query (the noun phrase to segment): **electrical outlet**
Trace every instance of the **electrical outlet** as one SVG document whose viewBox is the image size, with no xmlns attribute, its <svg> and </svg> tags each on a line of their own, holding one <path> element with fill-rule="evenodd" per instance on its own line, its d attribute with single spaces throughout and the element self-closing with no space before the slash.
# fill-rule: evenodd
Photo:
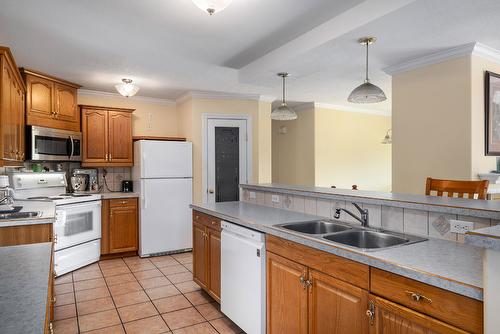
<svg viewBox="0 0 500 334">
<path fill-rule="evenodd" d="M 464 234 L 473 229 L 473 224 L 472 222 L 457 220 L 450 220 L 450 232 L 452 232 L 460 234 Z"/>
<path fill-rule="evenodd" d="M 272 195 L 272 202 L 275 203 L 280 203 L 280 199 L 279 195 Z"/>
<path fill-rule="evenodd" d="M 252 199 L 256 199 L 256 193 L 252 191 L 250 191 L 249 194 L 249 198 Z"/>
</svg>

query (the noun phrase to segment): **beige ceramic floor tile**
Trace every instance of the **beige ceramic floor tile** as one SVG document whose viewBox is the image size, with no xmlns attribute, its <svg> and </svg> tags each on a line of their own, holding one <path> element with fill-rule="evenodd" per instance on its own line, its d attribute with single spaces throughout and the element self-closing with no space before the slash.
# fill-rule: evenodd
<svg viewBox="0 0 500 334">
<path fill-rule="evenodd" d="M 115 309 L 109 310 L 101 312 L 84 315 L 78 318 L 80 330 L 83 332 L 98 329 L 112 326 L 120 324 L 120 319 Z"/>
<path fill-rule="evenodd" d="M 88 271 L 80 272 L 74 272 L 73 275 L 73 281 L 75 282 L 85 280 L 94 279 L 102 277 L 102 275 L 101 271 L 97 269 L 97 270 Z"/>
<path fill-rule="evenodd" d="M 240 328 L 227 318 L 222 318 L 210 321 L 210 324 L 221 334 L 238 334 L 243 332 Z"/>
<path fill-rule="evenodd" d="M 94 299 L 77 303 L 77 310 L 79 316 L 108 310 L 116 308 L 111 297 L 106 297 L 104 298 Z"/>
<path fill-rule="evenodd" d="M 167 285 L 169 286 L 165 286 L 149 289 L 147 289 L 146 292 L 151 299 L 153 300 L 167 297 L 180 294 L 179 290 L 172 285 Z"/>
<path fill-rule="evenodd" d="M 218 334 L 216 330 L 207 322 L 199 324 L 196 325 L 183 328 L 175 330 L 172 334 Z"/>
<path fill-rule="evenodd" d="M 154 270 L 150 270 L 135 272 L 133 274 L 138 280 L 141 279 L 145 279 L 155 277 L 160 277 L 164 275 L 157 269 L 152 269 Z"/>
<path fill-rule="evenodd" d="M 177 296 L 173 296 L 154 300 L 153 301 L 154 304 L 160 313 L 165 313 L 191 307 L 192 306 L 190 302 L 182 295 L 175 295 Z"/>
<path fill-rule="evenodd" d="M 125 266 L 119 266 L 121 267 L 117 267 L 106 269 L 103 268 L 102 271 L 104 277 L 114 276 L 124 274 L 132 272 Z"/>
<path fill-rule="evenodd" d="M 118 275 L 114 276 L 110 276 L 104 278 L 108 286 L 111 286 L 119 284 L 131 282 L 135 282 L 136 280 L 135 276 L 131 273 L 127 273 Z"/>
<path fill-rule="evenodd" d="M 90 300 L 102 298 L 111 296 L 107 288 L 105 287 L 101 287 L 103 288 L 99 288 L 88 290 L 84 290 L 75 292 L 76 298 L 76 303 L 80 302 Z"/>
<path fill-rule="evenodd" d="M 74 285 L 74 291 L 78 291 L 97 288 L 106 286 L 106 284 L 103 278 L 98 278 L 94 279 L 75 282 Z"/>
<path fill-rule="evenodd" d="M 136 304 L 142 303 L 150 300 L 149 299 L 149 298 L 143 290 L 138 290 L 140 291 L 135 291 L 127 294 L 117 295 L 118 296 L 113 296 L 113 299 L 116 305 L 116 307 L 121 307 Z"/>
<path fill-rule="evenodd" d="M 202 315 L 206 320 L 212 320 L 224 317 L 223 313 L 220 310 L 219 304 L 215 303 L 206 303 L 208 304 L 204 304 L 196 306 L 196 308 Z"/>
<path fill-rule="evenodd" d="M 144 289 L 147 289 L 154 288 L 162 286 L 170 285 L 172 284 L 169 279 L 163 276 L 158 276 L 160 277 L 156 277 L 145 279 L 139 280 L 139 282 Z"/>
<path fill-rule="evenodd" d="M 165 333 L 169 331 L 168 327 L 165 323 L 161 316 L 153 316 L 155 317 L 146 318 L 130 322 L 124 324 L 127 334 L 156 334 Z"/>
<path fill-rule="evenodd" d="M 74 291 L 73 287 L 73 283 L 66 283 L 62 284 L 56 285 L 54 287 L 54 293 L 56 296 L 59 295 L 73 292 Z"/>
<path fill-rule="evenodd" d="M 63 320 L 56 321 L 53 323 L 54 333 L 57 334 L 78 334 L 78 330 L 77 317 Z"/>
<path fill-rule="evenodd" d="M 200 323 L 205 322 L 205 320 L 197 310 L 193 307 L 189 308 L 167 313 L 161 315 L 169 327 L 172 330 L 194 325 Z"/>
<path fill-rule="evenodd" d="M 72 283 L 73 279 L 72 273 L 70 273 L 57 277 L 54 281 L 54 285 L 57 285 L 67 283 Z"/>
<path fill-rule="evenodd" d="M 70 304 L 74 304 L 75 302 L 75 296 L 73 292 L 65 294 L 59 295 L 56 298 L 55 306 L 58 306 Z"/>
<path fill-rule="evenodd" d="M 108 327 L 100 329 L 93 330 L 91 331 L 83 332 L 81 333 L 88 334 L 125 334 L 125 332 L 122 325 L 116 325 L 114 326 Z"/>
<path fill-rule="evenodd" d="M 174 285 L 183 293 L 193 292 L 194 291 L 201 290 L 200 286 L 193 281 L 188 281 L 180 283 Z"/>
<path fill-rule="evenodd" d="M 132 292 L 142 290 L 142 288 L 138 282 L 134 281 L 132 282 L 122 283 L 117 285 L 109 286 L 109 289 L 112 295 L 115 296 Z"/>
<path fill-rule="evenodd" d="M 171 266 L 160 268 L 160 270 L 163 274 L 167 276 L 173 274 L 187 272 L 189 272 L 183 265 L 179 264 Z"/>
<path fill-rule="evenodd" d="M 144 302 L 146 303 L 136 304 L 119 308 L 118 311 L 121 319 L 123 323 L 154 316 L 158 314 L 157 310 L 151 302 Z"/>
<path fill-rule="evenodd" d="M 185 282 L 194 280 L 193 279 L 193 274 L 190 272 L 183 272 L 185 273 L 180 273 L 168 275 L 167 277 L 171 282 L 175 284 Z"/>
<path fill-rule="evenodd" d="M 75 304 L 70 304 L 66 305 L 54 307 L 54 320 L 61 320 L 76 317 L 76 309 Z"/>
<path fill-rule="evenodd" d="M 197 290 L 199 291 L 195 291 L 184 294 L 185 297 L 194 305 L 198 305 L 207 303 L 214 302 L 213 298 L 211 297 L 205 292 L 201 290 Z"/>
</svg>

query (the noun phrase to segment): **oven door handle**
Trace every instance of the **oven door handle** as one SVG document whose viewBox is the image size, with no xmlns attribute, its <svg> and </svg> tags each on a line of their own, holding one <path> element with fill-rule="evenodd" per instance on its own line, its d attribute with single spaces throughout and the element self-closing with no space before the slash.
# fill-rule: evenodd
<svg viewBox="0 0 500 334">
<path fill-rule="evenodd" d="M 73 203 L 57 205 L 57 209 L 62 210 L 68 211 L 72 209 L 75 209 L 84 207 L 97 208 L 101 208 L 101 200 L 94 200 L 90 201 L 77 203 Z"/>
<path fill-rule="evenodd" d="M 74 154 L 74 141 L 72 136 L 69 136 L 69 138 L 71 145 L 71 152 L 69 156 L 69 158 L 73 158 Z"/>
</svg>

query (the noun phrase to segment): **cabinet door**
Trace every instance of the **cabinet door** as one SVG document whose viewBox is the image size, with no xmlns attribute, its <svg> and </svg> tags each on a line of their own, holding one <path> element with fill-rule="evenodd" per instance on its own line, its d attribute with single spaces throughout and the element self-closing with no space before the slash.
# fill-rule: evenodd
<svg viewBox="0 0 500 334">
<path fill-rule="evenodd" d="M 109 202 L 111 201 L 107 199 L 103 199 L 102 201 L 101 199 L 101 255 L 105 255 L 110 254 L 109 245 L 109 229 L 110 207 Z"/>
<path fill-rule="evenodd" d="M 133 163 L 132 140 L 131 113 L 125 112 L 121 112 L 109 111 L 108 117 L 109 119 L 109 146 L 110 162 L 115 163 Z"/>
<path fill-rule="evenodd" d="M 221 276 L 221 232 L 210 228 L 206 230 L 208 230 L 208 247 L 209 251 L 208 262 L 209 289 L 215 299 L 220 302 Z"/>
<path fill-rule="evenodd" d="M 460 334 L 468 333 L 462 330 L 415 311 L 370 294 L 370 302 L 374 308 L 374 315 L 373 319 L 370 323 L 370 333 L 373 334 Z"/>
<path fill-rule="evenodd" d="M 301 283 L 307 279 L 307 267 L 294 262 L 279 256 L 273 253 L 267 252 L 267 334 L 304 334 L 308 333 L 308 294 L 306 285 Z"/>
<path fill-rule="evenodd" d="M 108 145 L 107 126 L 108 122 L 107 115 L 107 111 L 88 109 L 82 109 L 82 126 L 83 148 L 83 163 L 107 163 Z"/>
<path fill-rule="evenodd" d="M 77 103 L 77 93 L 75 88 L 55 83 L 54 86 L 55 100 L 55 104 L 54 108 L 55 114 L 56 119 L 65 121 L 78 123 L 80 118 Z"/>
<path fill-rule="evenodd" d="M 368 333 L 368 319 L 366 315 L 366 311 L 368 307 L 368 292 L 364 290 L 317 271 L 310 270 L 309 279 L 310 283 L 309 304 L 309 333 L 340 334 L 345 333 L 360 334 L 364 334 Z"/>
<path fill-rule="evenodd" d="M 6 160 L 12 160 L 15 156 L 14 157 L 13 126 L 13 115 L 11 111 L 11 104 L 12 100 L 11 95 L 12 91 L 11 87 L 13 79 L 13 74 L 9 67 L 4 64 L 2 71 L 1 101 L 1 112 L 0 117 L 1 127 L 0 129 L 2 137 L 1 136 L 2 148 L 2 158 Z"/>
<path fill-rule="evenodd" d="M 24 135 L 25 131 L 24 124 L 24 93 L 22 89 L 14 79 L 11 84 L 11 106 L 12 128 L 12 139 L 15 155 L 15 160 L 20 161 L 24 161 L 25 151 L 24 145 L 25 139 Z"/>
<path fill-rule="evenodd" d="M 198 284 L 204 288 L 208 287 L 207 286 L 207 271 L 208 267 L 207 262 L 207 235 L 205 226 L 202 225 L 196 222 L 193 222 L 193 278 Z"/>
<path fill-rule="evenodd" d="M 110 205 L 109 228 L 109 253 L 119 253 L 123 252 L 134 251 L 138 249 L 138 235 L 137 231 L 138 227 L 137 214 L 137 206 L 125 206 L 119 207 Z"/>
<path fill-rule="evenodd" d="M 40 117 L 53 118 L 54 114 L 54 92 L 53 94 L 54 86 L 52 81 L 34 76 L 28 75 L 26 77 L 26 83 L 28 88 L 27 105 L 28 124 L 31 124 L 30 117 Z"/>
</svg>

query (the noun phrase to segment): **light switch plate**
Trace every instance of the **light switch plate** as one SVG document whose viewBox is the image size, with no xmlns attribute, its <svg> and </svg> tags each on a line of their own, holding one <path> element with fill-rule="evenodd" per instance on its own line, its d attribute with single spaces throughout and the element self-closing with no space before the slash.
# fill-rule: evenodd
<svg viewBox="0 0 500 334">
<path fill-rule="evenodd" d="M 255 199 L 256 197 L 256 192 L 252 191 L 250 191 L 249 194 L 249 198 L 251 199 Z"/>
<path fill-rule="evenodd" d="M 274 203 L 278 203 L 280 202 L 280 198 L 279 195 L 272 195 L 272 202 Z"/>
<path fill-rule="evenodd" d="M 471 222 L 459 220 L 452 220 L 454 219 L 450 220 L 450 232 L 452 232 L 460 234 L 464 234 L 473 229 L 473 223 Z"/>
</svg>

